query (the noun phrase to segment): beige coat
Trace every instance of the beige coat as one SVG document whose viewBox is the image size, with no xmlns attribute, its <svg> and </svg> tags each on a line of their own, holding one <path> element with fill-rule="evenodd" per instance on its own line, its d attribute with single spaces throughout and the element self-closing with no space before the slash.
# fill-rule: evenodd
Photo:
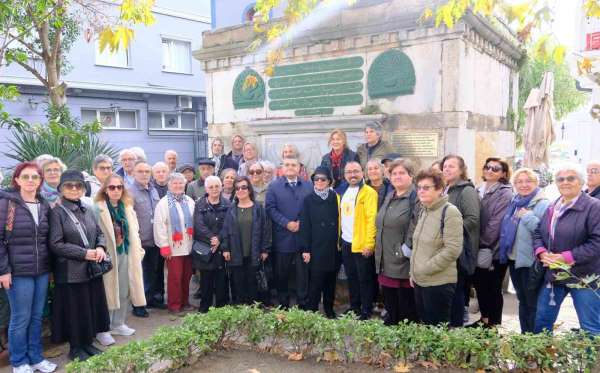
<svg viewBox="0 0 600 373">
<path fill-rule="evenodd" d="M 184 232 L 182 241 L 175 244 L 172 240 L 172 225 L 170 221 L 167 196 L 164 196 L 156 206 L 154 216 L 154 237 L 155 243 L 159 248 L 170 247 L 172 256 L 185 256 L 191 253 L 193 238 Z M 191 216 L 193 217 L 195 204 L 194 200 L 185 194 L 185 198 L 188 204 Z M 180 222 L 184 223 L 184 216 L 180 205 L 176 204 L 179 215 Z"/>
<path fill-rule="evenodd" d="M 137 216 L 132 206 L 127 206 L 125 210 L 129 234 L 128 262 L 129 288 L 129 297 L 133 305 L 137 307 L 146 305 L 146 301 L 143 282 L 142 260 L 145 253 L 142 247 L 139 235 L 139 228 Z M 104 275 L 103 279 L 108 306 L 109 310 L 120 309 L 118 278 L 118 257 L 116 251 L 116 241 L 111 217 L 105 200 L 97 203 L 99 225 L 103 233 L 106 240 L 107 251 L 113 262 L 113 269 Z"/>
</svg>

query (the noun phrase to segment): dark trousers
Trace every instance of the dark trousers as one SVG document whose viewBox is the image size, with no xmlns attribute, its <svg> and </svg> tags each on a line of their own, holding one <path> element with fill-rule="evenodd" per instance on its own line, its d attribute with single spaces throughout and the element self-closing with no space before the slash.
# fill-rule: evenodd
<svg viewBox="0 0 600 373">
<path fill-rule="evenodd" d="M 209 270 L 201 270 L 200 272 L 201 280 L 200 278 L 201 295 L 200 306 L 199 308 L 200 312 L 207 312 L 209 308 L 213 305 L 213 296 L 215 299 L 215 303 L 216 307 L 223 307 L 226 303 L 226 275 L 225 271 L 222 267 L 221 269 Z"/>
<path fill-rule="evenodd" d="M 514 286 L 519 304 L 519 318 L 522 333 L 530 332 L 534 332 L 536 312 L 537 308 L 537 292 L 528 290 L 528 285 L 530 273 L 530 268 L 528 267 L 515 268 L 515 261 L 509 261 L 509 271 L 511 280 Z"/>
<path fill-rule="evenodd" d="M 326 314 L 332 314 L 334 301 L 337 273 L 336 271 L 316 271 L 310 271 L 309 295 L 308 298 L 308 309 L 314 311 L 318 311 L 320 301 L 322 293 L 323 307 Z"/>
<path fill-rule="evenodd" d="M 500 325 L 502 320 L 503 300 L 502 286 L 508 265 L 502 264 L 495 260 L 493 263 L 493 270 L 476 268 L 473 278 L 473 284 L 475 288 L 482 318 L 489 319 L 488 325 Z"/>
<path fill-rule="evenodd" d="M 241 266 L 230 266 L 231 273 L 232 289 L 232 304 L 251 304 L 256 301 L 258 301 L 258 295 L 256 277 L 257 267 L 252 265 L 252 261 L 250 257 L 244 258 Z"/>
<path fill-rule="evenodd" d="M 466 280 L 465 275 L 458 271 L 457 282 L 455 287 L 455 291 L 453 295 L 451 309 L 450 326 L 455 327 L 462 327 L 464 323 L 465 301 L 465 297 L 469 297 L 465 292 L 465 282 Z"/>
<path fill-rule="evenodd" d="M 385 323 L 387 325 L 395 325 L 405 319 L 409 321 L 416 322 L 418 319 L 416 311 L 414 288 L 394 288 L 383 286 L 381 287 L 384 299 L 384 305 L 387 312 Z"/>
<path fill-rule="evenodd" d="M 437 286 L 423 287 L 415 284 L 414 293 L 415 291 L 415 301 L 417 313 L 422 323 L 429 325 L 434 325 L 442 323 L 450 322 L 452 306 L 456 288 L 457 288 L 456 284 L 446 284 Z M 464 310 L 464 301 L 461 305 Z"/>
<path fill-rule="evenodd" d="M 375 264 L 373 255 L 366 257 L 359 253 L 352 253 L 350 243 L 342 241 L 342 260 L 347 277 L 351 309 L 356 313 L 366 316 L 371 316 L 374 297 L 374 280 Z"/>
<path fill-rule="evenodd" d="M 290 307 L 289 284 L 289 279 L 293 269 L 295 270 L 296 284 L 295 283 L 296 293 L 296 297 L 297 303 L 300 308 L 305 308 L 308 304 L 308 265 L 302 259 L 302 253 L 283 253 L 277 252 L 274 256 L 277 283 L 276 284 L 278 300 L 280 305 L 285 308 Z"/>
<path fill-rule="evenodd" d="M 164 300 L 164 258 L 161 257 L 159 248 L 155 246 L 150 247 L 144 247 L 145 253 L 142 263 L 144 288 L 147 302 L 150 305 L 156 302 L 162 303 Z"/>
</svg>

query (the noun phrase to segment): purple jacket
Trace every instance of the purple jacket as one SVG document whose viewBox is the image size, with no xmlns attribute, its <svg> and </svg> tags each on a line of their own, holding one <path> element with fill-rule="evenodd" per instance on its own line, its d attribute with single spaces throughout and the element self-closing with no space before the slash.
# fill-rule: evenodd
<svg viewBox="0 0 600 373">
<path fill-rule="evenodd" d="M 547 209 L 534 234 L 534 247 L 537 256 L 544 251 L 562 254 L 567 263 L 573 263 L 572 274 L 582 278 L 591 274 L 600 274 L 600 200 L 591 197 L 583 192 L 574 205 L 566 211 L 558 220 L 556 224 L 554 239 L 550 238 L 550 224 L 554 209 L 552 204 Z"/>
</svg>

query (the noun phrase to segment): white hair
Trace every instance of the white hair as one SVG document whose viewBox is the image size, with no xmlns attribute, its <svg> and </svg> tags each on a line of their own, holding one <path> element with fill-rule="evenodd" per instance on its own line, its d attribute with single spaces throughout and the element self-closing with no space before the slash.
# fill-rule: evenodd
<svg viewBox="0 0 600 373">
<path fill-rule="evenodd" d="M 206 178 L 204 182 L 205 187 L 206 187 L 210 184 L 217 184 L 222 187 L 222 183 L 220 178 L 216 176 L 212 175 Z"/>
<path fill-rule="evenodd" d="M 126 154 L 131 154 L 135 156 L 137 161 L 137 154 L 135 152 L 128 148 L 124 148 L 126 149 L 122 149 L 119 153 L 119 158 L 120 162 L 121 160 Z"/>
<path fill-rule="evenodd" d="M 182 173 L 176 172 L 172 172 L 174 173 L 171 173 L 168 180 L 168 184 L 170 184 L 174 181 L 178 181 L 177 180 L 184 182 L 185 184 L 187 181 L 185 177 Z"/>
<path fill-rule="evenodd" d="M 147 161 L 147 158 L 144 150 L 140 147 L 133 147 L 129 149 L 136 157 L 138 161 Z"/>
<path fill-rule="evenodd" d="M 560 173 L 567 172 L 571 172 L 575 173 L 582 184 L 585 184 L 585 174 L 582 168 L 579 164 L 571 163 L 563 163 L 565 164 L 560 164 L 555 170 L 554 174 L 554 178 L 556 179 Z"/>
<path fill-rule="evenodd" d="M 282 148 L 281 153 L 282 151 L 282 158 L 283 156 L 283 152 L 286 148 L 290 148 L 293 152 L 294 154 L 294 158 L 298 158 L 299 156 L 299 151 L 296 145 L 289 143 L 285 143 Z"/>
<path fill-rule="evenodd" d="M 166 159 L 166 156 L 170 154 L 174 154 L 177 158 L 178 155 L 176 151 L 171 149 L 167 150 L 166 150 L 164 154 L 164 155 Z"/>
<path fill-rule="evenodd" d="M 153 170 L 161 167 L 166 168 L 168 169 L 168 165 L 164 162 L 160 161 L 157 161 L 152 167 Z"/>
<path fill-rule="evenodd" d="M 67 167 L 60 159 L 56 157 L 50 156 L 49 158 L 44 156 L 43 160 L 37 161 L 38 165 L 42 170 L 47 166 L 54 163 L 57 163 L 61 169 L 61 172 L 64 172 L 67 168 Z"/>
<path fill-rule="evenodd" d="M 276 168 L 274 164 L 271 162 L 267 160 L 262 160 L 260 162 L 264 170 L 268 169 L 273 170 Z"/>
</svg>

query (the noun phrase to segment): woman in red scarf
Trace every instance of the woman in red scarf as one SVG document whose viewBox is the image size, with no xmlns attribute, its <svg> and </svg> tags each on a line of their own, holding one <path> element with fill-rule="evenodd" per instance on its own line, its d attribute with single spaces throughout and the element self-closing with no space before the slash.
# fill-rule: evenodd
<svg viewBox="0 0 600 373">
<path fill-rule="evenodd" d="M 335 188 L 343 181 L 343 170 L 347 162 L 354 161 L 359 161 L 356 153 L 350 150 L 347 145 L 347 137 L 344 131 L 340 129 L 334 129 L 329 136 L 328 145 L 333 149 L 322 157 L 321 167 L 327 167 L 333 176 L 333 182 L 332 187 Z"/>
</svg>

